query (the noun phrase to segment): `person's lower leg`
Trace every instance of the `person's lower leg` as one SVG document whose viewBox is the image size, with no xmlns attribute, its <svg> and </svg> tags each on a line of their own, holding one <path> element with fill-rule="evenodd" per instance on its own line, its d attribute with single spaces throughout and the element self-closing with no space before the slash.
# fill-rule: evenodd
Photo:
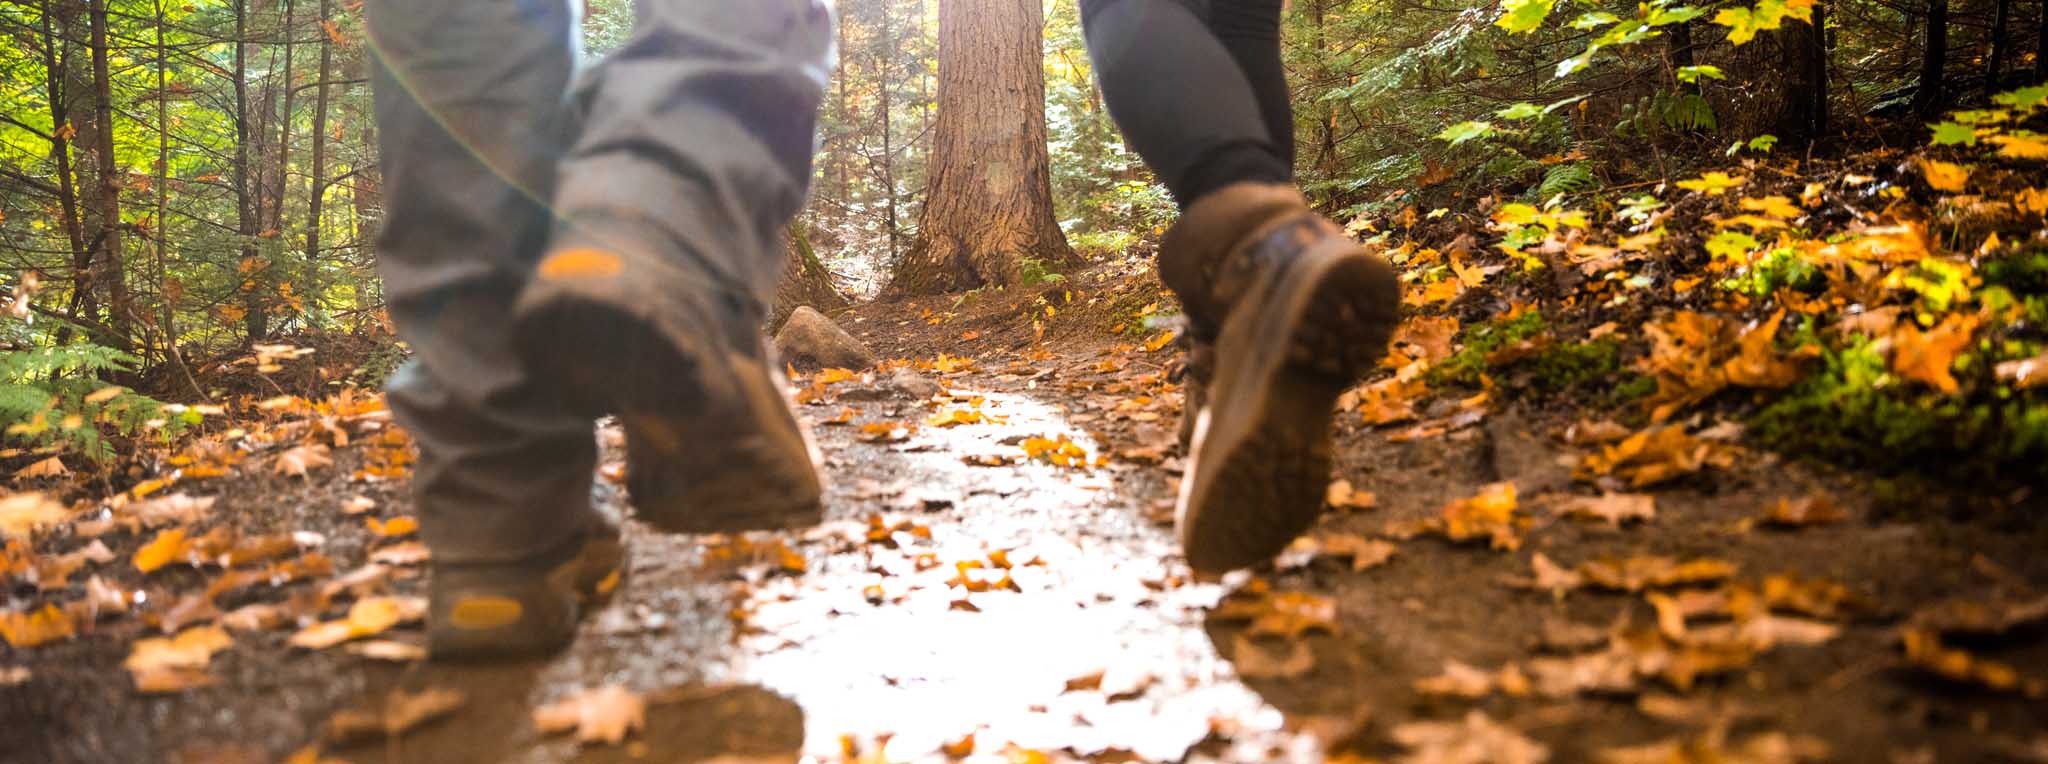
<svg viewBox="0 0 2048 764">
<path fill-rule="evenodd" d="M 1082 11 L 1088 45 L 1108 109 L 1128 141 L 1154 171 L 1184 210 L 1215 189 L 1241 182 L 1289 183 L 1293 174 L 1261 109 L 1259 93 L 1227 48 L 1187 0 L 1083 0 Z"/>
</svg>

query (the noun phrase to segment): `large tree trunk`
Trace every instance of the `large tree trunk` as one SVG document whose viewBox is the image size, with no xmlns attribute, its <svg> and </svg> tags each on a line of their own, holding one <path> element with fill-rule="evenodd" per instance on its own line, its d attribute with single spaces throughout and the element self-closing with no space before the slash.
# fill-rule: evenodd
<svg viewBox="0 0 2048 764">
<path fill-rule="evenodd" d="M 1776 131 L 1784 140 L 1810 143 L 1823 140 L 1828 130 L 1828 96 L 1829 88 L 1827 52 L 1824 33 L 1827 9 L 1825 2 L 1815 2 L 1810 23 L 1790 23 L 1780 33 L 1782 71 L 1785 77 L 1784 101 L 1778 116 Z"/>
<path fill-rule="evenodd" d="M 1949 0 L 1928 0 L 1924 21 L 1922 58 L 1920 78 L 1914 101 L 1915 110 L 1924 116 L 1934 117 L 1946 106 L 1947 100 L 1943 81 L 1948 51 L 1947 35 Z"/>
<path fill-rule="evenodd" d="M 940 5 L 938 113 L 918 239 L 897 266 L 887 291 L 892 294 L 931 294 L 1021 283 L 1024 259 L 1034 259 L 1054 268 L 1078 263 L 1053 217 L 1046 135 L 1042 40 L 1042 8 L 1039 0 L 947 0 Z"/>
<path fill-rule="evenodd" d="M 802 223 L 794 220 L 787 228 L 786 263 L 776 291 L 768 325 L 771 330 L 776 329 L 798 307 L 809 306 L 822 312 L 845 307 L 849 304 L 847 299 L 834 285 L 831 274 L 815 254 Z"/>
</svg>

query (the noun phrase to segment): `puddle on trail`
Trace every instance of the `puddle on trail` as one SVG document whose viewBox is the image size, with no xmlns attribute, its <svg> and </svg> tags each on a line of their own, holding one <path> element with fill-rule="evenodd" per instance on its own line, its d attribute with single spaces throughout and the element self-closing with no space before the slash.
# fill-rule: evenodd
<svg viewBox="0 0 2048 764">
<path fill-rule="evenodd" d="M 863 440 L 871 421 L 924 422 L 930 411 L 920 401 L 871 401 L 849 423 L 822 425 L 842 404 L 806 408 L 825 455 L 829 489 L 826 524 L 780 537 L 803 555 L 807 569 L 799 575 L 770 562 L 723 569 L 692 568 L 693 587 L 726 586 L 729 631 L 722 651 L 699 642 L 682 653 L 722 652 L 714 666 L 696 666 L 705 679 L 758 684 L 794 699 L 804 713 L 806 761 L 842 761 L 849 741 L 874 761 L 945 760 L 946 746 L 972 733 L 977 756 L 1000 760 L 1006 747 L 1071 752 L 1082 757 L 1133 755 L 1138 761 L 1181 761 L 1191 747 L 1229 759 L 1276 760 L 1313 753 L 1281 731 L 1282 715 L 1237 681 L 1203 629 L 1203 615 L 1223 592 L 1219 585 L 1191 583 L 1174 557 L 1170 531 L 1146 519 L 1171 495 L 1172 483 L 1158 466 L 1059 466 L 1025 457 L 1024 439 L 1067 435 L 1092 464 L 1100 449 L 1056 408 L 1013 394 L 955 390 L 953 406 L 978 413 L 978 422 L 947 427 L 921 424 L 897 443 Z M 675 593 L 660 591 L 672 553 L 697 558 L 698 540 L 639 537 L 636 556 L 655 573 L 632 584 L 617 608 L 664 619 L 652 605 Z M 674 664 L 679 627 L 615 649 L 650 651 L 611 671 L 632 678 L 632 663 Z M 721 572 L 745 581 L 712 583 Z M 604 666 L 556 669 L 587 674 Z"/>
</svg>

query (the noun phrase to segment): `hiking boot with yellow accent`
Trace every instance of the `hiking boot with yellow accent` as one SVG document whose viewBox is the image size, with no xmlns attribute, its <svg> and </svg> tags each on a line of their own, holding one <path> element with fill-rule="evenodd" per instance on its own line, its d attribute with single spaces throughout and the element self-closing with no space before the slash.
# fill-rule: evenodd
<svg viewBox="0 0 2048 764">
<path fill-rule="evenodd" d="M 1177 505 L 1178 532 L 1189 564 L 1198 572 L 1218 573 L 1267 561 L 1313 525 L 1321 510 L 1332 466 L 1332 412 L 1339 394 L 1362 378 L 1384 353 L 1398 320 L 1399 290 L 1396 274 L 1385 260 L 1348 237 L 1339 227 L 1311 211 L 1292 186 L 1239 183 L 1199 199 L 1167 233 L 1161 245 L 1160 277 L 1183 301 L 1190 321 L 1190 378 L 1204 385 L 1188 397 L 1202 402 L 1194 415 L 1188 466 Z M 1213 346 L 1213 365 L 1194 358 Z"/>
<path fill-rule="evenodd" d="M 428 642 L 430 655 L 437 660 L 480 660 L 545 656 L 571 643 L 582 606 L 609 596 L 619 585 L 624 574 L 625 551 L 617 527 L 599 519 L 583 534 L 564 543 L 554 551 L 522 561 L 484 564 L 433 564 L 429 586 Z"/>
<path fill-rule="evenodd" d="M 792 528 L 816 523 L 821 516 L 817 453 L 791 408 L 786 385 L 761 334 L 764 311 L 755 296 L 741 288 L 711 280 L 676 262 L 633 249 L 564 246 L 545 255 L 515 309 L 515 334 L 526 362 L 558 379 L 569 407 L 583 414 L 617 414 L 628 437 L 627 487 L 638 517 L 656 528 L 679 534 Z"/>
</svg>

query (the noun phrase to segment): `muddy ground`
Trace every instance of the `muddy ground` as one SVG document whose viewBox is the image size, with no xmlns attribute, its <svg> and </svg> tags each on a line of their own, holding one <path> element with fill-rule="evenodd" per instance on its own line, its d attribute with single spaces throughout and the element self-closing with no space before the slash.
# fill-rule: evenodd
<svg viewBox="0 0 2048 764">
<path fill-rule="evenodd" d="M 1874 511 L 1874 475 L 1835 473 L 1751 450 L 1655 490 L 1655 517 L 1618 526 L 1560 516 L 1568 497 L 1598 495 L 1568 465 L 1585 450 L 1562 437 L 1578 417 L 1501 401 L 1432 433 L 1367 427 L 1348 414 L 1341 423 L 1339 475 L 1375 500 L 1327 514 L 1319 538 L 1266 571 L 1195 582 L 1175 554 L 1169 518 L 1181 460 L 1170 438 L 1180 404 L 1169 348 L 1100 330 L 1109 320 L 1056 324 L 1043 345 L 1023 316 L 1039 310 L 1028 297 L 981 309 L 944 303 L 867 306 L 840 320 L 887 357 L 927 361 L 911 371 L 946 391 L 904 390 L 886 372 L 817 386 L 802 409 L 825 455 L 829 522 L 815 530 L 734 540 L 666 537 L 630 523 L 631 573 L 608 605 L 586 619 L 575 647 L 550 661 L 489 667 L 390 662 L 286 645 L 291 629 L 243 632 L 210 663 L 211 685 L 166 695 L 140 695 L 122 665 L 134 638 L 154 633 L 139 620 L 104 620 L 94 634 L 26 650 L 0 646 L 0 666 L 27 674 L 0 687 L 0 762 L 522 761 L 1035 760 L 1146 761 L 1695 761 L 2048 762 L 2048 708 L 2024 683 L 2048 678 L 2048 646 L 2037 618 L 2014 617 L 1959 644 L 2019 672 L 2010 690 L 1942 678 L 1905 660 L 1898 634 L 1916 613 L 1955 597 L 2000 608 L 2048 590 L 2047 532 L 2024 518 Z M 1659 614 L 1642 593 L 1520 588 L 1539 555 L 1566 568 L 1597 558 L 1653 555 L 1726 561 L 1733 575 L 1653 591 L 1710 593 L 1784 573 L 1845 587 L 1824 618 L 1828 639 L 1776 644 L 1681 680 L 1659 669 L 1566 693 L 1518 690 L 1485 678 L 1461 692 L 1417 689 L 1455 661 L 1490 677 L 1498 667 L 1596 651 L 1612 634 L 1657 627 Z M 401 481 L 364 482 L 353 446 L 303 479 L 256 468 L 182 487 L 219 498 L 209 521 L 251 531 L 316 531 L 340 572 L 358 568 L 378 541 L 340 508 L 357 495 L 374 499 L 379 517 L 412 515 Z M 618 747 L 536 732 L 531 710 L 578 690 L 616 684 L 654 697 L 643 730 Z M 335 712 L 422 689 L 460 689 L 467 699 L 453 714 L 390 738 L 343 745 L 324 741 Z M 1504 481 L 1516 486 L 1520 547 L 1502 551 L 1403 528 Z M 143 577 L 124 562 L 145 539 L 118 531 L 102 538 L 122 559 L 93 571 L 122 586 L 170 594 L 203 586 L 209 575 L 182 567 Z M 1774 529 L 1753 522 L 1773 501 L 1821 494 L 1847 512 L 1840 522 Z M 1330 553 L 1347 534 L 1392 544 L 1392 558 L 1367 567 Z M 1291 621 L 1246 625 L 1243 613 L 1288 612 L 1286 602 L 1308 608 Z M 1110 317 L 1149 298 L 1107 295 L 1095 312 Z M 417 568 L 400 566 L 392 592 L 421 592 Z M 283 599 L 300 583 L 222 604 Z M 622 496 L 604 488 L 608 509 L 627 514 Z M 416 626 L 382 636 L 417 643 Z M 976 422 L 933 425 L 949 411 Z M 599 434 L 616 464 L 617 435 Z M 930 364 L 943 351 L 972 361 Z M 1677 625 L 1710 629 L 1710 614 Z"/>
</svg>

